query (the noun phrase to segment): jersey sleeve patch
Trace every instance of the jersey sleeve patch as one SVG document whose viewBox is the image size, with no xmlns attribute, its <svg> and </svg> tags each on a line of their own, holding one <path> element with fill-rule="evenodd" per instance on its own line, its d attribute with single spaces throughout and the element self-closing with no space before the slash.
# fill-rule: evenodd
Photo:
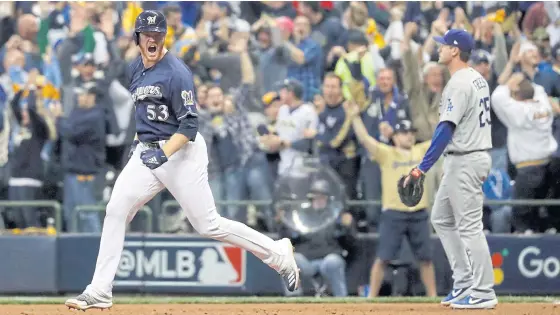
<svg viewBox="0 0 560 315">
<path fill-rule="evenodd" d="M 190 71 L 187 76 L 181 76 L 174 78 L 175 84 L 172 84 L 172 105 L 176 115 L 177 119 L 180 121 L 188 117 L 198 117 L 198 114 L 196 106 L 196 95 L 194 89 L 194 83 Z"/>
<path fill-rule="evenodd" d="M 196 110 L 196 105 L 195 101 L 194 92 L 191 90 L 184 90 L 182 91 L 181 92 L 181 98 L 183 102 L 183 107 L 186 108 L 186 112 L 180 117 L 178 117 L 178 120 L 182 120 L 184 118 L 188 116 L 194 117 L 198 117 L 198 114 Z"/>
<path fill-rule="evenodd" d="M 442 100 L 442 104 L 440 121 L 448 121 L 453 122 L 456 126 L 463 116 L 468 104 L 466 104 L 469 100 L 468 96 L 464 89 L 459 87 L 453 86 L 455 87 L 450 87 L 449 91 Z"/>
</svg>

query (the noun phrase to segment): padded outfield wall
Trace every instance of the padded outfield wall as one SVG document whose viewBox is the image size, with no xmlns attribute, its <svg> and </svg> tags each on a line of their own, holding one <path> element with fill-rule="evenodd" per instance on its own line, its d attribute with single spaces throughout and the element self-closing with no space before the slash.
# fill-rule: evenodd
<svg viewBox="0 0 560 315">
<path fill-rule="evenodd" d="M 126 238 L 125 247 L 115 282 L 115 292 L 138 293 L 171 293 L 201 295 L 207 294 L 220 295 L 284 295 L 283 285 L 279 276 L 251 254 L 229 245 L 193 236 L 182 235 L 130 234 Z M 56 237 L 28 236 L 0 236 L 0 243 L 3 256 L 0 260 L 0 294 L 52 294 L 81 292 L 90 281 L 94 270 L 99 243 L 99 235 L 69 234 Z M 560 295 L 560 236 L 552 235 L 533 236 L 493 235 L 488 237 L 492 255 L 496 285 L 496 291 L 500 294 L 541 295 Z M 350 293 L 356 295 L 360 286 L 366 284 L 378 239 L 371 235 L 361 235 L 357 246 L 356 255 L 350 258 L 347 268 L 347 280 Z M 433 254 L 439 294 L 448 292 L 452 282 L 449 266 L 439 240 L 435 237 Z M 400 263 L 414 267 L 414 261 L 408 248 L 404 246 Z"/>
</svg>

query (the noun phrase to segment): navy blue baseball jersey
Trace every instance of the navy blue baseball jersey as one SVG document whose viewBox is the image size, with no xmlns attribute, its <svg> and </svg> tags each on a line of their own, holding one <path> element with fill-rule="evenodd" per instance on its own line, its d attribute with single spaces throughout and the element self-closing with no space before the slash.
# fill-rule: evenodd
<svg viewBox="0 0 560 315">
<path fill-rule="evenodd" d="M 129 88 L 135 104 L 136 131 L 140 142 L 152 142 L 169 139 L 173 134 L 178 132 L 188 137 L 190 141 L 194 141 L 198 128 L 198 116 L 196 106 L 196 98 L 192 73 L 184 63 L 169 52 L 164 57 L 152 67 L 145 69 L 140 56 L 129 65 L 129 73 L 130 83 Z"/>
</svg>

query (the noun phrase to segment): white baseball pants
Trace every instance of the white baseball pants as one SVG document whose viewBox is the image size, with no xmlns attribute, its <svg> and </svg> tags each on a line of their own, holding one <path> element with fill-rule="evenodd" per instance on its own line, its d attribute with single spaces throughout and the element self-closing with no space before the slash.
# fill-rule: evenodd
<svg viewBox="0 0 560 315">
<path fill-rule="evenodd" d="M 491 165 L 491 158 L 487 152 L 476 152 L 460 156 L 448 155 L 444 161 L 444 174 L 437 193 L 431 216 L 431 221 L 440 239 L 452 269 L 455 289 L 471 287 L 475 298 L 490 299 L 496 298 L 494 288 L 494 276 L 489 247 L 483 231 L 482 215 L 483 199 L 482 185 L 489 172 Z"/>
<path fill-rule="evenodd" d="M 140 158 L 140 153 L 148 148 L 140 143 L 133 155 L 117 179 L 109 202 L 107 206 L 95 271 L 92 282 L 86 290 L 95 294 L 102 294 L 112 297 L 112 283 L 116 275 L 124 244 L 126 226 L 133 218 L 139 209 L 165 187 L 177 200 L 191 224 L 201 236 L 207 237 L 225 242 L 248 250 L 274 269 L 278 270 L 282 255 L 279 245 L 272 239 L 252 229 L 244 224 L 223 218 L 217 213 L 213 197 L 208 182 L 207 170 L 208 160 L 206 142 L 199 133 L 194 142 L 190 142 L 169 158 L 168 162 L 156 169 L 151 170 L 143 164 Z M 161 146 L 166 141 L 160 141 Z"/>
</svg>

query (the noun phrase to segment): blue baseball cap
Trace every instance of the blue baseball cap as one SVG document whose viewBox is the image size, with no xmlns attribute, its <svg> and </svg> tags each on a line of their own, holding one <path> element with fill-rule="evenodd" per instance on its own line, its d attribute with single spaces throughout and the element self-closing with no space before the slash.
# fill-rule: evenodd
<svg viewBox="0 0 560 315">
<path fill-rule="evenodd" d="M 435 36 L 434 40 L 438 43 L 445 45 L 453 46 L 458 48 L 464 52 L 471 52 L 475 45 L 475 42 L 472 36 L 466 30 L 460 29 L 450 29 L 445 33 L 443 37 L 441 36 Z"/>
</svg>

